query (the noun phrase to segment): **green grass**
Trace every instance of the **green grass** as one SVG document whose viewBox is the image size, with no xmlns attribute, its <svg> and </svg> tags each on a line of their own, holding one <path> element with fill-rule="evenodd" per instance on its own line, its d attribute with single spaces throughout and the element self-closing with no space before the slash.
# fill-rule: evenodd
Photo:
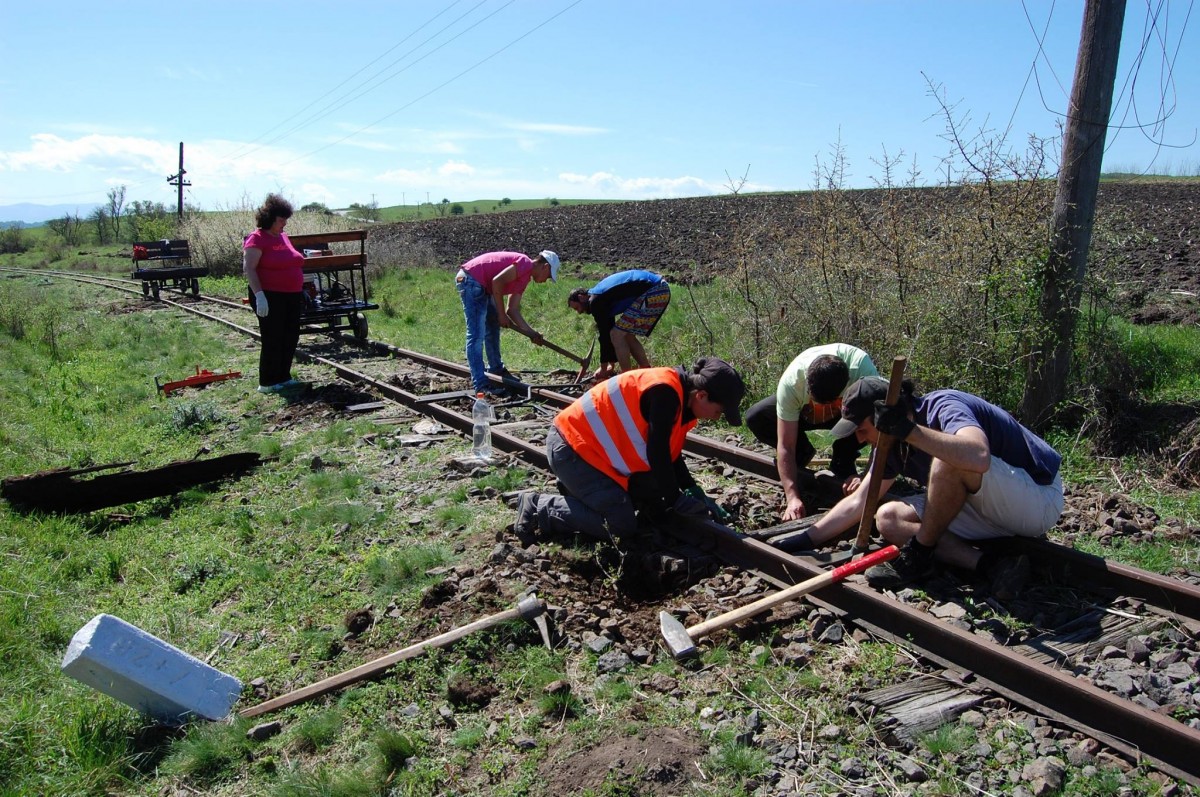
<svg viewBox="0 0 1200 797">
<path fill-rule="evenodd" d="M 311 429 L 279 424 L 280 403 L 253 392 L 253 379 L 231 380 L 166 398 L 155 390 L 153 377 L 190 374 L 195 365 L 255 373 L 257 348 L 169 311 L 129 312 L 142 302 L 53 281 L 0 278 L 0 475 L 126 461 L 148 467 L 209 452 L 253 450 L 277 457 L 236 482 L 81 516 L 24 515 L 0 506 L 0 793 L 148 796 L 181 789 L 218 794 L 431 794 L 451 788 L 449 770 L 479 775 L 462 793 L 541 797 L 538 766 L 556 745 L 581 745 L 638 728 L 630 713 L 637 707 L 654 723 L 700 733 L 696 708 L 710 706 L 734 718 L 756 708 L 796 733 L 817 721 L 855 726 L 839 713 L 868 677 L 885 685 L 905 678 L 912 667 L 888 645 L 819 649 L 800 671 L 762 658 L 745 680 L 748 647 L 705 647 L 700 667 L 684 673 L 670 660 L 654 666 L 678 678 L 685 698 L 674 705 L 648 697 L 641 684 L 647 670 L 596 687 L 591 654 L 542 648 L 529 624 L 515 623 L 398 665 L 385 677 L 278 715 L 286 732 L 262 743 L 245 739 L 245 724 L 197 723 L 178 735 L 162 734 L 128 708 L 61 675 L 57 666 L 73 633 L 97 612 L 110 612 L 248 682 L 262 676 L 275 694 L 309 683 L 412 641 L 425 632 L 418 603 L 432 567 L 475 564 L 472 550 L 488 550 L 511 513 L 496 500 L 467 497 L 468 487 L 506 491 L 527 485 L 533 475 L 524 467 L 499 468 L 478 479 L 441 483 L 446 460 L 470 446 L 463 438 L 412 456 L 401 472 L 383 471 L 362 438 L 380 430 L 367 422 L 340 422 Z M 402 312 L 372 315 L 372 334 L 399 345 L 461 360 L 462 308 L 444 271 L 386 273 L 376 284 Z M 708 345 L 703 326 L 688 309 L 694 299 L 714 334 L 713 351 L 734 350 L 737 322 L 728 287 L 718 281 L 678 294 L 649 347 L 657 363 L 688 362 Z M 565 311 L 565 295 L 578 279 L 531 287 L 525 315 L 554 342 L 584 352 L 594 332 L 589 319 Z M 1124 334 L 1140 363 L 1166 365 L 1178 373 L 1145 388 L 1158 398 L 1185 395 L 1195 338 L 1139 329 Z M 760 751 L 702 735 L 718 752 L 704 764 L 714 779 L 707 794 L 750 794 L 763 765 Z M 458 672 L 498 685 L 496 713 L 458 712 L 456 730 L 438 718 L 448 679 Z M 571 367 L 560 357 L 505 333 L 505 352 L 514 370 Z M 1136 557 L 1150 569 L 1196 556 L 1197 546 L 1106 548 L 1104 555 Z M 358 644 L 344 641 L 343 615 L 373 603 L 378 623 Z M 1101 479 L 1108 469 L 1090 454 L 1086 437 L 1069 453 L 1070 473 Z M 755 394 L 771 389 L 778 363 L 747 362 Z M 1197 518 L 1197 494 L 1163 496 L 1159 504 Z M 204 292 L 240 294 L 242 282 L 234 278 L 205 280 Z M 568 697 L 546 700 L 544 686 L 562 678 L 575 687 Z M 608 794 L 635 793 L 636 784 L 618 777 L 604 786 Z M 528 734 L 536 748 L 518 753 L 511 742 Z M 421 711 L 415 719 L 400 714 L 411 703 Z M 1067 429 L 1055 441 L 1075 440 Z"/>
</svg>

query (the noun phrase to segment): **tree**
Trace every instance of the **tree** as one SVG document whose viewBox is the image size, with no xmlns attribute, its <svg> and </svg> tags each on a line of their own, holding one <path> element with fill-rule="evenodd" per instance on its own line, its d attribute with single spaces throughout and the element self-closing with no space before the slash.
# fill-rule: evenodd
<svg viewBox="0 0 1200 797">
<path fill-rule="evenodd" d="M 450 211 L 451 215 L 463 215 L 465 211 L 464 206 L 458 203 L 456 203 L 451 206 Z"/>
<path fill-rule="evenodd" d="M 504 197 L 500 202 L 501 205 L 508 205 L 512 203 L 511 199 L 507 197 Z"/>
<path fill-rule="evenodd" d="M 303 212 L 316 213 L 329 216 L 334 214 L 324 203 L 316 202 L 311 202 L 301 207 L 299 211 Z"/>
<path fill-rule="evenodd" d="M 108 201 L 108 207 L 107 211 L 110 224 L 112 228 L 112 240 L 116 241 L 120 241 L 120 232 L 121 220 L 126 194 L 126 186 L 123 185 L 110 189 L 107 195 Z"/>
<path fill-rule="evenodd" d="M 98 206 L 88 215 L 88 221 L 93 223 L 95 226 L 96 237 L 99 244 L 106 244 L 110 241 L 111 226 L 107 211 L 104 206 Z"/>
<path fill-rule="evenodd" d="M 67 214 L 60 218 L 47 221 L 46 226 L 56 234 L 69 246 L 75 246 L 80 243 L 81 229 L 81 220 L 77 213 L 75 215 Z"/>
<path fill-rule="evenodd" d="M 19 254 L 29 250 L 29 246 L 24 233 L 23 223 L 15 222 L 0 229 L 0 254 Z"/>
</svg>

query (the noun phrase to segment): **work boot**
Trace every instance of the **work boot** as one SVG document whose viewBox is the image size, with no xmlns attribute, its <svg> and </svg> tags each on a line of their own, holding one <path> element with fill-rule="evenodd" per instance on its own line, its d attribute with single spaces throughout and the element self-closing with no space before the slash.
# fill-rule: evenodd
<svg viewBox="0 0 1200 797">
<path fill-rule="evenodd" d="M 487 373 L 505 380 L 520 381 L 518 377 L 516 376 L 506 368 L 502 368 L 497 370 L 489 369 Z"/>
<path fill-rule="evenodd" d="M 911 540 L 901 550 L 899 556 L 892 560 L 868 569 L 865 574 L 868 584 L 876 589 L 895 589 L 928 578 L 937 571 L 932 548 L 921 549 L 913 545 Z"/>
<path fill-rule="evenodd" d="M 513 531 L 522 542 L 532 541 L 539 529 L 537 514 L 539 494 L 532 491 L 526 491 L 521 494 L 517 502 L 517 518 L 513 525 Z"/>
<path fill-rule="evenodd" d="M 1010 601 L 1017 597 L 1027 584 L 1030 578 L 1031 572 L 1030 562 L 1027 556 L 1022 554 L 1016 557 L 1009 557 L 1002 560 L 994 567 L 991 576 L 991 590 L 993 597 L 1001 601 Z"/>
</svg>

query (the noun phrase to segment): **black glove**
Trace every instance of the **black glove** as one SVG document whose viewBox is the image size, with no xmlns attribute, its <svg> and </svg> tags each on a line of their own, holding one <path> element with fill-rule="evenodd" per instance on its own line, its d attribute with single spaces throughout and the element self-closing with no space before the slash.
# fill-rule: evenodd
<svg viewBox="0 0 1200 797">
<path fill-rule="evenodd" d="M 874 425 L 880 433 L 889 435 L 898 440 L 903 440 L 910 434 L 915 427 L 915 423 L 908 418 L 907 409 L 904 404 L 888 405 L 882 400 L 875 401 Z"/>
<path fill-rule="evenodd" d="M 675 513 L 685 516 L 709 519 L 709 510 L 707 504 L 703 501 L 683 492 L 675 501 L 672 508 Z"/>
</svg>

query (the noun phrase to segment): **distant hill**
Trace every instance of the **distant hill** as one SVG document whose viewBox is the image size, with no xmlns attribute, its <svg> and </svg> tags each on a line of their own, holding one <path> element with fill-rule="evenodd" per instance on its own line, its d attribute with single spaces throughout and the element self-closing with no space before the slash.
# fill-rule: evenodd
<svg viewBox="0 0 1200 797">
<path fill-rule="evenodd" d="M 50 220 L 60 218 L 68 214 L 77 215 L 81 218 L 85 218 L 96 208 L 101 206 L 97 203 L 44 205 L 27 203 L 20 203 L 11 205 L 0 205 L 0 226 L 6 226 L 14 222 L 20 222 L 27 225 L 38 225 Z"/>
</svg>

